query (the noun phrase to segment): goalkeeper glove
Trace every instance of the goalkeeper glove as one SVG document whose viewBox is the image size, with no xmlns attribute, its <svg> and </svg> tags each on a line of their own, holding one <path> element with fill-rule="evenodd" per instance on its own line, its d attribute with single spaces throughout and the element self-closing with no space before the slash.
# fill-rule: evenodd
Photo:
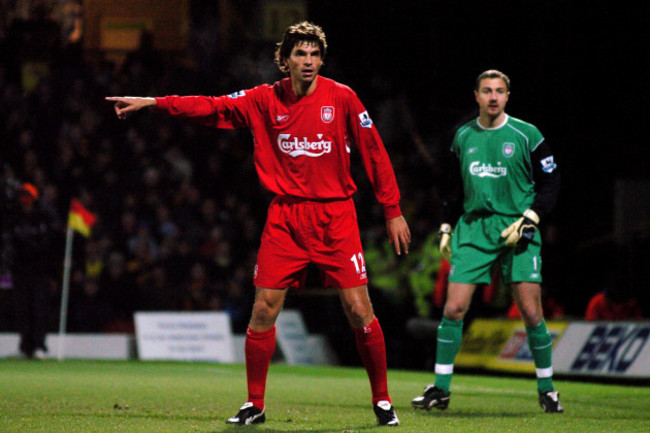
<svg viewBox="0 0 650 433">
<path fill-rule="evenodd" d="M 511 247 L 521 244 L 524 245 L 530 242 L 533 238 L 540 220 L 538 215 L 532 209 L 528 209 L 522 214 L 524 215 L 512 224 L 501 233 L 501 237 L 505 239 L 505 245 Z"/>
<path fill-rule="evenodd" d="M 439 249 L 441 254 L 446 260 L 450 261 L 452 252 L 451 249 L 451 242 L 452 230 L 450 224 L 446 223 L 442 223 L 440 227 L 439 233 L 441 236 Z"/>
</svg>

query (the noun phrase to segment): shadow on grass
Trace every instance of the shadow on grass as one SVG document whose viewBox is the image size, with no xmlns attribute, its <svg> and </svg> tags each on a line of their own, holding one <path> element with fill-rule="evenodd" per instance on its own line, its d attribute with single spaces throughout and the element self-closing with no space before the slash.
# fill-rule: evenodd
<svg viewBox="0 0 650 433">
<path fill-rule="evenodd" d="M 376 429 L 377 425 L 367 425 L 367 426 L 342 428 L 320 429 L 309 430 L 309 432 L 318 433 L 331 433 L 354 432 Z M 253 426 L 246 426 L 246 429 L 258 433 L 284 433 L 290 431 L 299 431 L 297 430 L 291 430 L 289 426 L 287 429 L 271 428 L 264 427 L 263 425 L 257 425 Z M 242 432 L 242 426 L 229 425 L 221 430 L 212 430 L 208 433 L 229 432 Z"/>
<path fill-rule="evenodd" d="M 187 415 L 152 413 L 147 413 L 127 410 L 119 411 L 121 412 L 111 413 L 91 414 L 79 412 L 70 414 L 71 416 L 82 417 L 105 418 L 118 418 L 149 419 L 173 421 L 195 421 L 215 423 L 220 425 L 218 429 L 211 428 L 207 430 L 207 433 L 229 432 L 242 432 L 242 428 L 245 428 L 247 432 L 264 433 L 284 433 L 294 431 L 302 431 L 297 429 L 298 421 L 290 419 L 278 420 L 274 420 L 274 424 L 286 425 L 286 428 L 278 427 L 273 428 L 263 424 L 245 426 L 226 424 L 225 419 L 208 416 L 192 415 Z M 317 433 L 335 433 L 356 432 L 374 429 L 377 427 L 374 423 L 369 425 L 351 426 L 322 429 L 309 429 L 310 432 Z"/>
<path fill-rule="evenodd" d="M 491 411 L 489 412 L 477 410 L 476 411 L 466 410 L 461 411 L 444 412 L 436 411 L 437 412 L 429 411 L 419 411 L 415 412 L 415 416 L 436 418 L 439 417 L 448 419 L 451 418 L 488 418 L 492 417 L 497 418 L 520 418 L 530 416 L 536 416 L 535 414 L 531 414 L 518 412 L 507 411 L 495 412 Z"/>
<path fill-rule="evenodd" d="M 593 414 L 578 410 L 570 411 L 568 413 L 556 414 L 545 413 L 542 411 L 529 412 L 495 411 L 467 410 L 440 413 L 442 412 L 432 412 L 418 411 L 414 416 L 447 419 L 465 419 L 482 418 L 487 419 L 491 418 L 502 419 L 532 419 L 540 417 L 564 419 L 562 418 L 570 418 L 574 420 L 589 420 L 596 421 L 600 420 L 607 421 L 611 420 L 611 415 L 604 414 L 597 416 Z M 633 414 L 616 415 L 616 419 L 622 421 L 648 421 L 648 415 L 643 410 Z"/>
</svg>

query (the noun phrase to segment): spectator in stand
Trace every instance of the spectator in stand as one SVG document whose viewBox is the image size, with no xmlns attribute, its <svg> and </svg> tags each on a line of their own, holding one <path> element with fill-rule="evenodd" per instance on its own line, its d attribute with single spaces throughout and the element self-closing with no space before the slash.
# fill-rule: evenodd
<svg viewBox="0 0 650 433">
<path fill-rule="evenodd" d="M 140 287 L 141 293 L 141 301 L 140 308 L 145 311 L 178 311 L 180 308 L 180 294 L 175 285 L 171 282 L 166 267 L 157 264 L 152 270 L 151 277 L 145 286 Z"/>
<path fill-rule="evenodd" d="M 88 239 L 85 244 L 85 273 L 86 277 L 97 279 L 100 276 L 105 265 L 104 260 L 99 242 L 93 239 Z"/>
<path fill-rule="evenodd" d="M 637 299 L 625 290 L 606 289 L 595 294 L 590 300 L 586 309 L 585 316 L 585 320 L 591 321 L 608 320 L 606 321 L 627 320 L 640 320 L 644 317 L 642 311 Z"/>
<path fill-rule="evenodd" d="M 62 234 L 62 228 L 57 216 L 52 210 L 41 205 L 38 191 L 34 185 L 26 183 L 21 186 L 18 197 L 19 205 L 16 211 L 10 212 L 11 241 L 13 248 L 13 260 L 12 273 L 17 325 L 20 333 L 20 351 L 26 357 L 44 358 L 46 354 L 45 336 L 49 319 L 48 314 L 48 301 L 57 268 L 52 253 L 57 242 L 57 237 Z"/>
<path fill-rule="evenodd" d="M 186 311 L 206 311 L 211 310 L 211 298 L 217 292 L 211 284 L 209 276 L 205 265 L 197 261 L 192 267 L 190 271 L 190 279 L 186 287 L 182 302 L 182 309 Z"/>
<path fill-rule="evenodd" d="M 110 254 L 107 266 L 105 267 L 99 280 L 99 288 L 102 298 L 110 305 L 113 312 L 113 319 L 105 326 L 105 331 L 110 332 L 130 333 L 134 332 L 133 314 L 139 304 L 139 295 L 137 285 L 133 277 L 127 272 L 124 254 L 116 251 Z"/>
<path fill-rule="evenodd" d="M 81 0 L 61 0 L 56 8 L 52 11 L 51 16 L 59 25 L 60 29 L 60 43 L 62 47 L 80 46 L 83 33 L 83 8 Z"/>
<path fill-rule="evenodd" d="M 631 277 L 630 267 L 632 251 L 628 248 L 623 246 L 616 246 L 613 255 L 612 266 L 606 274 L 605 288 L 591 298 L 585 312 L 585 320 L 595 321 L 598 320 L 639 320 L 643 318 L 643 312 L 636 297 L 634 295 L 633 288 L 636 284 Z"/>
<path fill-rule="evenodd" d="M 224 301 L 224 309 L 230 315 L 233 332 L 238 333 L 245 333 L 248 325 L 248 321 L 253 300 L 251 292 L 247 290 L 249 279 L 248 269 L 251 267 L 246 263 L 234 269 L 232 276 L 226 281 Z M 255 257 L 253 256 L 247 262 L 255 263 Z"/>
<path fill-rule="evenodd" d="M 93 278 L 85 278 L 81 285 L 81 290 L 79 294 L 73 298 L 70 307 L 70 330 L 74 332 L 93 333 L 98 333 L 104 331 L 106 324 L 112 319 L 112 310 L 110 305 L 101 296 L 97 280 Z"/>
</svg>

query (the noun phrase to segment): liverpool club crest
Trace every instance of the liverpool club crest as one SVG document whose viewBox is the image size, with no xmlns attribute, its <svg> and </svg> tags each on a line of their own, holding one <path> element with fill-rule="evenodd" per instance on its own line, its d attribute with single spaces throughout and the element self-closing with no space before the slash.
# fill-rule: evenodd
<svg viewBox="0 0 650 433">
<path fill-rule="evenodd" d="M 510 142 L 507 142 L 503 143 L 502 151 L 503 155 L 507 158 L 509 158 L 513 156 L 515 151 L 515 144 Z"/>
<path fill-rule="evenodd" d="M 324 123 L 331 123 L 334 119 L 334 107 L 330 106 L 322 106 L 321 109 L 321 118 Z"/>
</svg>

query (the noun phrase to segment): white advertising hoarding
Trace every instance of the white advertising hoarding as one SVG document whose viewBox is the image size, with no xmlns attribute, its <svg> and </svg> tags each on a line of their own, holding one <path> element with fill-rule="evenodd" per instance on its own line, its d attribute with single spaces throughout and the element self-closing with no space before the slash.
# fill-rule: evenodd
<svg viewBox="0 0 650 433">
<path fill-rule="evenodd" d="M 553 368 L 556 373 L 576 375 L 586 375 L 629 378 L 650 378 L 650 322 L 573 322 L 568 327 L 553 352 Z"/>
<path fill-rule="evenodd" d="M 309 336 L 301 314 L 298 310 L 285 310 L 280 313 L 276 322 L 276 331 L 277 341 L 287 363 L 291 365 L 310 365 L 315 363 L 308 341 Z"/>
<path fill-rule="evenodd" d="M 233 339 L 229 317 L 227 313 L 219 312 L 137 312 L 135 316 L 135 322 L 138 359 L 148 360 L 210 361 L 228 363 L 235 362 Z"/>
</svg>

